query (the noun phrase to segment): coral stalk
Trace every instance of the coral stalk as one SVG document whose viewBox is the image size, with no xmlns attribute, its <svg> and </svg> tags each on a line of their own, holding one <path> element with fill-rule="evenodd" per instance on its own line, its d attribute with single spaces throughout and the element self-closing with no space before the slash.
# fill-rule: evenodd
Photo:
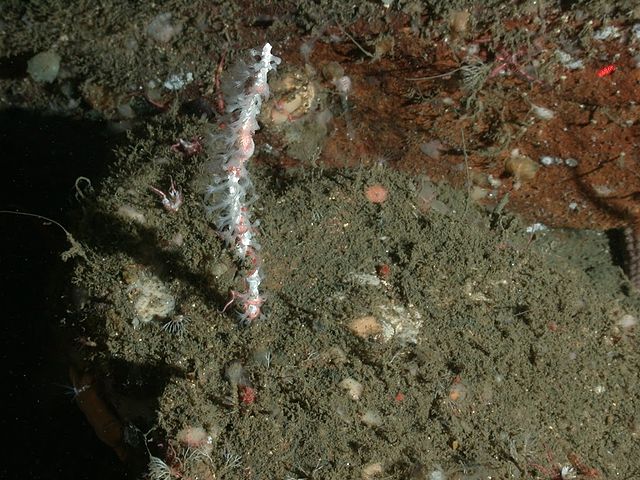
<svg viewBox="0 0 640 480">
<path fill-rule="evenodd" d="M 214 159 L 210 165 L 210 175 L 206 190 L 205 201 L 209 213 L 215 215 L 214 220 L 219 232 L 234 249 L 239 264 L 245 269 L 244 274 L 245 288 L 243 292 L 233 291 L 231 303 L 235 300 L 239 305 L 242 323 L 249 323 L 260 317 L 262 305 L 264 301 L 259 288 L 262 281 L 260 247 L 255 238 L 255 233 L 258 222 L 251 219 L 250 205 L 253 188 L 246 165 L 256 149 L 253 137 L 259 126 L 256 118 L 260 112 L 262 101 L 269 97 L 268 75 L 280 62 L 280 58 L 271 54 L 271 45 L 267 42 L 260 53 L 252 49 L 252 56 L 258 61 L 251 65 L 238 64 L 230 79 L 222 86 L 226 105 L 226 113 L 221 123 L 221 132 L 215 135 L 212 143 L 214 147 Z"/>
</svg>

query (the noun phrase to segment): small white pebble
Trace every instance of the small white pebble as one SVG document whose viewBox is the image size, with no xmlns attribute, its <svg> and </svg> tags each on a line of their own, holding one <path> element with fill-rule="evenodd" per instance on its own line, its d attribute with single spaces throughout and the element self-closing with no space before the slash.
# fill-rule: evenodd
<svg viewBox="0 0 640 480">
<path fill-rule="evenodd" d="M 546 155 L 548 156 L 542 156 L 540 159 L 540 163 L 544 166 L 546 166 L 559 165 L 563 163 L 562 159 L 558 158 L 559 157 L 550 156 Z"/>
<path fill-rule="evenodd" d="M 624 330 L 630 330 L 636 326 L 638 322 L 638 319 L 632 315 L 628 314 L 624 314 L 616 323 L 616 325 Z"/>
<path fill-rule="evenodd" d="M 27 70 L 32 79 L 38 82 L 42 82 L 51 83 L 57 78 L 60 68 L 61 57 L 56 52 L 50 51 L 45 51 L 33 56 L 28 62 L 28 66 Z"/>
<path fill-rule="evenodd" d="M 549 120 L 553 118 L 555 114 L 553 111 L 547 108 L 532 104 L 532 107 L 534 115 L 539 118 L 545 120 Z"/>
<path fill-rule="evenodd" d="M 362 423 L 370 427 L 378 427 L 382 425 L 382 417 L 377 411 L 373 410 L 366 410 L 360 417 Z"/>
<path fill-rule="evenodd" d="M 572 168 L 576 167 L 578 165 L 578 161 L 576 159 L 572 158 L 568 158 L 564 160 L 565 165 L 566 165 Z"/>
<path fill-rule="evenodd" d="M 446 480 L 446 476 L 444 472 L 440 466 L 436 466 L 436 469 L 431 472 L 429 476 L 429 480 Z"/>
<path fill-rule="evenodd" d="M 341 381 L 338 385 L 341 388 L 347 391 L 348 396 L 353 400 L 360 400 L 363 390 L 363 385 L 351 377 L 347 377 Z"/>
<path fill-rule="evenodd" d="M 170 241 L 171 245 L 175 246 L 176 247 L 181 247 L 184 243 L 184 237 L 180 232 L 176 232 L 171 238 Z"/>
<path fill-rule="evenodd" d="M 612 195 L 615 191 L 615 190 L 606 185 L 593 185 L 593 188 L 597 195 L 601 197 L 606 197 Z"/>
<path fill-rule="evenodd" d="M 376 463 L 371 463 L 367 465 L 363 468 L 361 476 L 362 480 L 369 480 L 382 474 L 383 472 L 383 465 L 379 462 L 374 462 Z"/>
</svg>

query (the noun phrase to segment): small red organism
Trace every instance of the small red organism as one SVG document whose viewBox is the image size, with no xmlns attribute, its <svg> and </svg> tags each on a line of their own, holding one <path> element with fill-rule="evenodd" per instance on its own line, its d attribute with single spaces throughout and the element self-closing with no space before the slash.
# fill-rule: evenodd
<svg viewBox="0 0 640 480">
<path fill-rule="evenodd" d="M 586 478 L 596 478 L 600 476 L 600 472 L 596 468 L 592 468 L 587 466 L 583 463 L 581 461 L 578 456 L 574 453 L 567 454 L 567 456 L 572 465 L 577 469 L 578 473 Z"/>
<path fill-rule="evenodd" d="M 404 393 L 400 392 L 398 392 L 395 397 L 395 402 L 397 403 L 401 403 L 403 400 L 404 402 L 405 397 Z"/>
<path fill-rule="evenodd" d="M 214 78 L 214 84 L 216 96 L 216 102 L 215 104 L 217 112 L 221 115 L 223 115 L 225 111 L 225 102 L 224 97 L 221 86 L 221 78 L 224 66 L 225 58 L 227 52 L 226 49 L 222 52 L 216 70 Z"/>
<path fill-rule="evenodd" d="M 493 78 L 498 75 L 504 73 L 509 73 L 513 72 L 518 74 L 530 82 L 534 82 L 537 80 L 529 74 L 524 66 L 520 62 L 520 58 L 526 54 L 525 50 L 520 50 L 515 53 L 512 53 L 502 50 L 496 54 L 494 62 L 496 65 L 489 74 L 488 78 Z"/>
<path fill-rule="evenodd" d="M 391 274 L 391 268 L 389 264 L 383 263 L 385 264 L 381 264 L 376 267 L 376 272 L 379 278 L 383 280 L 385 280 L 389 278 Z"/>
<path fill-rule="evenodd" d="M 597 71 L 597 77 L 602 78 L 611 74 L 616 70 L 616 66 L 612 64 L 611 64 L 602 68 Z"/>
<path fill-rule="evenodd" d="M 365 189 L 365 198 L 372 203 L 376 204 L 380 204 L 384 203 L 387 199 L 389 194 L 389 190 L 381 184 L 373 184 Z"/>
<path fill-rule="evenodd" d="M 256 394 L 255 389 L 251 387 L 246 385 L 241 385 L 243 386 L 239 386 L 239 396 L 240 400 L 243 405 L 250 405 L 254 403 L 256 399 Z"/>
<path fill-rule="evenodd" d="M 177 188 L 176 187 L 172 179 L 170 179 L 171 183 L 167 194 L 155 187 L 151 186 L 149 188 L 161 198 L 161 203 L 166 210 L 173 213 L 177 212 L 183 203 L 184 199 L 181 189 Z"/>
<path fill-rule="evenodd" d="M 534 463 L 528 465 L 536 472 L 543 475 L 547 480 L 565 480 L 577 478 L 597 478 L 601 475 L 597 469 L 589 467 L 582 463 L 576 454 L 572 453 L 567 455 L 570 464 L 561 465 L 554 462 L 554 458 L 552 452 L 547 449 L 547 455 L 548 467 Z"/>
</svg>

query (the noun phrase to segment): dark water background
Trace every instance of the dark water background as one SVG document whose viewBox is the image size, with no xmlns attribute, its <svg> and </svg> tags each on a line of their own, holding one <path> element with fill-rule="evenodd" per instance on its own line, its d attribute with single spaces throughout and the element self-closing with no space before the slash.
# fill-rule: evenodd
<svg viewBox="0 0 640 480">
<path fill-rule="evenodd" d="M 67 287 L 69 266 L 60 260 L 59 254 L 68 248 L 64 233 L 58 227 L 30 217 L 1 214 L 0 229 L 3 247 L 0 256 L 2 318 L 0 322 L 0 353 L 2 365 L 2 401 L 1 428 L 6 444 L 0 466 L 0 478 L 57 479 L 103 479 L 126 478 L 125 472 L 114 453 L 97 438 L 65 387 L 70 385 L 66 355 L 67 347 L 56 333 L 56 328 L 67 315 Z M 35 213 L 50 217 L 68 226 L 71 212 L 79 207 L 74 198 L 74 181 L 80 174 L 96 180 L 106 166 L 116 138 L 107 135 L 103 124 L 51 116 L 44 116 L 21 110 L 0 111 L 0 146 L 3 174 L 0 209 Z"/>
</svg>

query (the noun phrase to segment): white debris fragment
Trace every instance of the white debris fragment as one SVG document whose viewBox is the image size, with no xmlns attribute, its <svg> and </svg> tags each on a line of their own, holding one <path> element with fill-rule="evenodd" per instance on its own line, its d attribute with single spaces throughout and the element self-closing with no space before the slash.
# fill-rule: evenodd
<svg viewBox="0 0 640 480">
<path fill-rule="evenodd" d="M 410 305 L 406 307 L 398 305 L 393 305 L 383 304 L 378 306 L 379 318 L 382 325 L 382 337 L 385 342 L 395 337 L 401 344 L 417 344 L 419 331 L 423 323 L 422 317 L 419 311 Z"/>
<path fill-rule="evenodd" d="M 186 85 L 192 82 L 194 78 L 192 72 L 188 72 L 185 74 L 171 74 L 163 84 L 163 87 L 168 90 L 175 91 L 180 90 Z"/>
<path fill-rule="evenodd" d="M 599 197 L 607 197 L 611 195 L 616 191 L 610 187 L 606 185 L 593 185 L 593 189 Z"/>
<path fill-rule="evenodd" d="M 155 276 L 142 271 L 127 288 L 127 292 L 129 297 L 132 302 L 135 313 L 135 317 L 132 323 L 135 328 L 148 323 L 155 318 L 166 318 L 172 313 L 175 307 L 175 299 L 170 292 L 168 286 Z"/>
<path fill-rule="evenodd" d="M 547 226 L 541 223 L 533 223 L 533 224 L 527 227 L 526 228 L 526 232 L 529 233 L 534 233 L 548 230 Z"/>
<path fill-rule="evenodd" d="M 569 465 L 564 465 L 566 466 L 562 466 L 561 470 L 560 475 L 561 480 L 573 480 L 577 478 L 577 474 L 576 470 L 573 466 Z"/>
<path fill-rule="evenodd" d="M 494 188 L 498 188 L 502 185 L 502 181 L 498 178 L 494 177 L 493 175 L 489 174 L 487 178 L 487 180 L 490 186 Z"/>
<path fill-rule="evenodd" d="M 570 70 L 575 70 L 584 68 L 584 62 L 580 59 L 575 59 L 568 53 L 561 50 L 556 50 L 555 54 L 558 59 L 562 65 L 566 68 Z"/>
<path fill-rule="evenodd" d="M 540 119 L 545 120 L 549 120 L 553 118 L 555 114 L 553 111 L 547 108 L 532 104 L 532 107 L 534 115 Z"/>
<path fill-rule="evenodd" d="M 364 273 L 351 272 L 348 277 L 357 284 L 362 285 L 372 286 L 376 287 L 381 285 L 381 280 L 377 275 Z"/>
<path fill-rule="evenodd" d="M 578 166 L 578 160 L 571 158 L 563 159 L 558 157 L 546 155 L 541 157 L 540 158 L 540 162 L 543 166 L 564 165 L 573 168 Z"/>
<path fill-rule="evenodd" d="M 342 389 L 346 391 L 350 399 L 358 401 L 361 398 L 363 390 L 363 385 L 352 377 L 348 377 L 341 380 L 337 385 Z"/>
<path fill-rule="evenodd" d="M 540 159 L 540 163 L 544 166 L 549 166 L 562 164 L 562 159 L 552 156 L 542 156 Z"/>
<path fill-rule="evenodd" d="M 601 40 L 601 41 L 614 39 L 620 37 L 621 34 L 618 27 L 614 26 L 607 26 L 593 33 L 593 38 L 596 40 Z"/>
</svg>

